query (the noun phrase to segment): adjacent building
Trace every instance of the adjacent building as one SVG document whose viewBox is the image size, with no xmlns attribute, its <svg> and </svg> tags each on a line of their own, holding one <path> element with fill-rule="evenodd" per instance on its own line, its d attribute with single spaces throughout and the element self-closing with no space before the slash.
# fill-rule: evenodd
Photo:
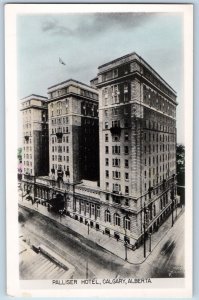
<svg viewBox="0 0 199 300">
<path fill-rule="evenodd" d="M 23 171 L 24 175 L 37 176 L 47 175 L 49 168 L 49 161 L 48 156 L 49 150 L 48 129 L 48 110 L 47 104 L 48 98 L 41 96 L 33 94 L 29 96 L 21 99 L 22 127 L 23 125 L 23 145 L 22 152 L 23 154 L 22 159 Z"/>
<path fill-rule="evenodd" d="M 98 110 L 98 93 L 96 89 L 75 80 L 70 79 L 68 80 L 48 88 L 48 104 L 49 126 L 49 149 L 50 163 L 49 176 L 57 181 L 64 181 L 72 183 L 77 183 L 84 179 L 97 181 L 99 177 L 99 133 Z"/>
</svg>

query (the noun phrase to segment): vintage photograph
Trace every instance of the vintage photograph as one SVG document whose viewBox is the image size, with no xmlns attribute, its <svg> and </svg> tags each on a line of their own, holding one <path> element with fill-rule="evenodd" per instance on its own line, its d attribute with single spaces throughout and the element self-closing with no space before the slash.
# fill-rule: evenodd
<svg viewBox="0 0 199 300">
<path fill-rule="evenodd" d="M 153 284 L 153 279 L 186 279 L 185 266 L 185 217 L 187 205 L 185 182 L 185 155 L 187 148 L 185 141 L 185 112 L 184 31 L 184 15 L 182 10 L 163 10 L 146 11 L 143 4 L 141 10 L 130 11 L 118 10 L 97 11 L 67 12 L 67 7 L 64 12 L 35 12 L 21 13 L 16 15 L 17 111 L 17 150 L 15 154 L 17 158 L 17 209 L 18 271 L 20 284 L 29 281 L 51 282 L 51 288 L 73 288 L 87 285 L 91 288 L 121 288 L 136 289 L 135 284 Z"/>
</svg>

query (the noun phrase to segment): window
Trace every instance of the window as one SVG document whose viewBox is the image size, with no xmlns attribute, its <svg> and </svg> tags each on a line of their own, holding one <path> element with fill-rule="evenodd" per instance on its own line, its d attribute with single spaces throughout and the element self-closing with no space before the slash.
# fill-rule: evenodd
<svg viewBox="0 0 199 300">
<path fill-rule="evenodd" d="M 106 200 L 109 200 L 109 194 L 106 194 Z"/>
<path fill-rule="evenodd" d="M 109 211 L 107 209 L 105 212 L 105 222 L 109 222 L 110 224 L 111 220 L 111 216 Z"/>
<path fill-rule="evenodd" d="M 125 159 L 125 167 L 128 168 L 129 166 L 129 161 Z"/>
<path fill-rule="evenodd" d="M 112 137 L 112 141 L 115 142 L 119 142 L 120 140 L 119 136 L 117 135 L 113 135 Z"/>
<path fill-rule="evenodd" d="M 113 87 L 112 85 L 112 104 L 119 103 L 119 94 L 120 94 L 118 90 L 118 85 L 114 85 Z"/>
<path fill-rule="evenodd" d="M 129 194 L 129 187 L 127 186 L 125 186 L 125 194 Z"/>
<path fill-rule="evenodd" d="M 106 190 L 109 190 L 109 184 L 110 183 L 106 182 Z"/>
<path fill-rule="evenodd" d="M 120 120 L 115 120 L 113 121 L 112 122 L 112 127 L 120 127 Z"/>
<path fill-rule="evenodd" d="M 109 147 L 107 146 L 105 146 L 105 153 L 108 154 L 109 152 Z"/>
<path fill-rule="evenodd" d="M 119 215 L 117 214 L 114 215 L 114 219 L 115 223 L 114 221 L 115 225 L 120 226 L 120 221 L 121 219 Z"/>
<path fill-rule="evenodd" d="M 129 180 L 129 173 L 125 173 L 125 180 Z"/>
<path fill-rule="evenodd" d="M 109 171 L 107 169 L 105 172 L 106 178 L 109 178 Z"/>
<path fill-rule="evenodd" d="M 130 230 L 130 219 L 127 217 L 125 217 L 124 220 L 124 227 L 126 230 Z"/>
<path fill-rule="evenodd" d="M 128 141 L 129 140 L 129 136 L 128 132 L 125 132 L 124 137 L 124 141 Z"/>
<path fill-rule="evenodd" d="M 112 159 L 112 166 L 115 167 L 120 167 L 120 159 L 116 158 L 117 159 Z"/>
<path fill-rule="evenodd" d="M 108 122 L 105 122 L 105 129 L 108 129 Z"/>
<path fill-rule="evenodd" d="M 93 203 L 91 206 L 91 214 L 94 215 L 95 213 L 95 205 Z"/>
<path fill-rule="evenodd" d="M 124 152 L 126 155 L 129 154 L 129 150 L 128 146 L 124 146 Z"/>
<path fill-rule="evenodd" d="M 100 217 L 100 206 L 97 206 L 97 217 Z"/>
<path fill-rule="evenodd" d="M 109 159 L 107 157 L 105 160 L 105 165 L 108 166 L 109 164 Z"/>
<path fill-rule="evenodd" d="M 116 179 L 120 179 L 121 174 L 119 174 L 121 173 L 117 171 L 113 171 L 112 174 L 113 174 L 113 178 Z"/>
<path fill-rule="evenodd" d="M 114 69 L 113 72 L 113 78 L 119 77 L 118 76 L 118 69 Z"/>
<path fill-rule="evenodd" d="M 120 154 L 120 146 L 114 145 L 116 146 L 112 146 L 112 154 Z"/>
<path fill-rule="evenodd" d="M 113 192 L 118 193 L 121 189 L 121 185 L 119 184 L 113 184 Z"/>
<path fill-rule="evenodd" d="M 108 142 L 108 134 L 105 134 L 105 142 Z"/>
</svg>

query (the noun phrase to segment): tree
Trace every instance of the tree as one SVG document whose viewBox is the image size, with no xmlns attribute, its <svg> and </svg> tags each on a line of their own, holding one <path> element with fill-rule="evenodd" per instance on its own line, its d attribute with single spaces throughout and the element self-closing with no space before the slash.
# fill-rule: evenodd
<svg viewBox="0 0 199 300">
<path fill-rule="evenodd" d="M 22 148 L 20 148 L 22 147 L 18 148 L 17 153 L 17 157 L 19 162 L 23 161 L 22 160 Z"/>
<path fill-rule="evenodd" d="M 180 144 L 178 144 L 176 150 L 176 155 L 177 171 L 177 177 L 178 185 L 180 185 L 184 186 L 185 182 L 185 149 L 184 145 Z"/>
<path fill-rule="evenodd" d="M 185 204 L 185 149 L 184 145 L 180 144 L 178 144 L 176 150 L 176 155 L 177 173 L 177 190 L 178 194 L 180 197 L 181 204 Z"/>
</svg>

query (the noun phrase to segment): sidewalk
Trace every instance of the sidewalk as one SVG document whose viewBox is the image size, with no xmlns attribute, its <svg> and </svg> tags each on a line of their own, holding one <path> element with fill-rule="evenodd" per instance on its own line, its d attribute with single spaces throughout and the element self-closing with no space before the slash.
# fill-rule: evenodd
<svg viewBox="0 0 199 300">
<path fill-rule="evenodd" d="M 117 242 L 114 238 L 110 238 L 110 237 L 100 232 L 93 228 L 89 228 L 89 235 L 88 232 L 88 227 L 82 223 L 68 216 L 62 215 L 61 220 L 59 215 L 48 211 L 46 207 L 40 204 L 33 204 L 29 201 L 25 200 L 21 201 L 21 198 L 18 205 L 23 206 L 40 213 L 51 219 L 52 219 L 82 236 L 97 244 L 106 250 L 123 259 L 125 259 L 125 248 L 123 243 Z M 143 245 L 134 251 L 130 249 L 127 249 L 127 262 L 133 264 L 138 265 L 143 263 L 147 258 L 150 254 L 149 249 L 149 239 L 147 239 L 146 244 L 146 258 L 144 258 L 144 252 Z M 171 214 L 168 219 L 162 224 L 158 231 L 151 235 L 151 250 L 153 250 L 161 240 L 165 237 L 167 233 L 170 229 L 172 223 Z M 174 211 L 174 227 L 176 221 L 184 211 L 184 209 L 178 208 L 177 211 L 177 219 L 176 216 L 176 211 Z"/>
</svg>

